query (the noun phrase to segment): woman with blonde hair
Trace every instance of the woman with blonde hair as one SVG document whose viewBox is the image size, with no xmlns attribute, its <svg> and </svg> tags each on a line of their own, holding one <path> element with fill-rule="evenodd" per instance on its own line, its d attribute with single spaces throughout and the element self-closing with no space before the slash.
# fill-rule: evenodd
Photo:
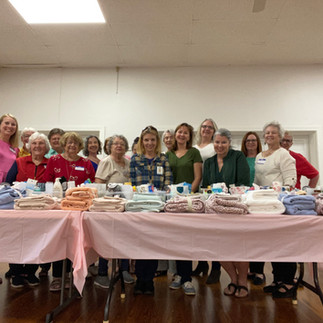
<svg viewBox="0 0 323 323">
<path fill-rule="evenodd" d="M 7 173 L 16 159 L 19 152 L 18 145 L 19 136 L 18 135 L 18 123 L 16 118 L 12 114 L 7 113 L 0 117 L 0 183 L 4 181 L 6 178 Z"/>
</svg>

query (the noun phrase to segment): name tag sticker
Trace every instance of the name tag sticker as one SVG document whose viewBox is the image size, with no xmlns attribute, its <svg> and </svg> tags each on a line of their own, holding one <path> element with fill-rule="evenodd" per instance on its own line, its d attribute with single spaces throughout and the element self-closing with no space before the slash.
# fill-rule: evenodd
<svg viewBox="0 0 323 323">
<path fill-rule="evenodd" d="M 80 171 L 84 171 L 84 167 L 78 166 L 77 167 L 76 165 L 75 170 Z"/>
<path fill-rule="evenodd" d="M 157 174 L 159 175 L 163 175 L 164 171 L 163 167 L 159 166 L 157 166 Z"/>
<path fill-rule="evenodd" d="M 266 160 L 265 158 L 260 158 L 259 160 L 258 158 L 257 164 L 261 164 L 259 165 L 264 164 L 265 164 Z"/>
</svg>

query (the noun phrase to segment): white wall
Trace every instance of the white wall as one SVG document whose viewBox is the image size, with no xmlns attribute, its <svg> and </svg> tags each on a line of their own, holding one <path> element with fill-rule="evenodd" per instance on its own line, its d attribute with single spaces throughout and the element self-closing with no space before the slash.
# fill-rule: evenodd
<svg viewBox="0 0 323 323">
<path fill-rule="evenodd" d="M 128 138 L 130 144 L 145 126 L 151 124 L 162 130 L 170 127 L 175 128 L 178 123 L 185 122 L 191 123 L 196 128 L 205 117 L 212 117 L 220 127 L 225 127 L 233 131 L 260 130 L 267 121 L 277 120 L 288 130 L 314 131 L 311 160 L 316 167 L 323 170 L 323 150 L 316 153 L 315 149 L 322 146 L 323 102 L 323 66 L 265 66 L 261 67 L 147 68 L 121 68 L 118 79 L 116 69 L 0 69 L 0 86 L 1 114 L 9 112 L 17 116 L 21 128 L 27 126 L 43 129 L 58 127 L 68 130 L 92 129 L 101 131 L 101 139 L 117 132 L 123 134 Z"/>
</svg>

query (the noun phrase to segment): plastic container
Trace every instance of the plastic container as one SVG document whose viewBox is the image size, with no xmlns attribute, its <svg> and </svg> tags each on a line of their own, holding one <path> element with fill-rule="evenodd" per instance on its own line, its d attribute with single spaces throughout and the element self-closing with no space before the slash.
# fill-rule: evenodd
<svg viewBox="0 0 323 323">
<path fill-rule="evenodd" d="M 59 180 L 60 180 L 60 178 L 56 178 L 55 181 L 53 188 L 53 197 L 62 198 L 63 198 L 63 189 L 61 184 Z"/>
</svg>

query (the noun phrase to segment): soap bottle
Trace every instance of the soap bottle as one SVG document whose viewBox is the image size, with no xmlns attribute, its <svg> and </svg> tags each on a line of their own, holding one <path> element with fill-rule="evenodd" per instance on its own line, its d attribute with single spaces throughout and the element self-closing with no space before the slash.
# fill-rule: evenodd
<svg viewBox="0 0 323 323">
<path fill-rule="evenodd" d="M 63 189 L 61 184 L 59 180 L 60 180 L 60 178 L 56 178 L 55 181 L 53 188 L 53 197 L 62 198 L 63 198 Z"/>
</svg>

